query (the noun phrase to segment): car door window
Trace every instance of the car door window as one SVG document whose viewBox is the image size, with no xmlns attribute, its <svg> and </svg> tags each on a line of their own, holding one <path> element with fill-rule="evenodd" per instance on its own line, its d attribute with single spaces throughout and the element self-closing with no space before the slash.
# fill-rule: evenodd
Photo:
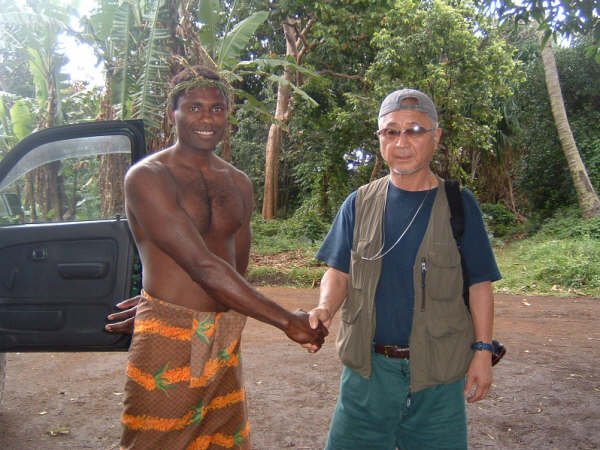
<svg viewBox="0 0 600 450">
<path fill-rule="evenodd" d="M 0 225 L 95 220 L 113 218 L 124 215 L 124 206 L 122 182 L 125 172 L 131 163 L 131 143 L 128 136 L 121 134 L 110 134 L 99 136 L 87 136 L 44 143 L 31 150 L 13 166 L 0 183 Z"/>
</svg>

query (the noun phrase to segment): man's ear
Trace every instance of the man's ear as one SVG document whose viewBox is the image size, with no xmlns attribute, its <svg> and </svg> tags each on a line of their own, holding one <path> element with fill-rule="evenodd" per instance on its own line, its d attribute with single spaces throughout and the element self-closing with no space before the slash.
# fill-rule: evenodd
<svg viewBox="0 0 600 450">
<path fill-rule="evenodd" d="M 174 114 L 175 112 L 170 104 L 169 104 L 167 108 L 167 121 L 170 126 L 174 126 L 175 122 L 174 118 Z"/>
<path fill-rule="evenodd" d="M 434 137 L 435 147 L 436 149 L 438 147 L 441 139 L 442 133 L 442 128 L 437 127 L 434 133 Z"/>
</svg>

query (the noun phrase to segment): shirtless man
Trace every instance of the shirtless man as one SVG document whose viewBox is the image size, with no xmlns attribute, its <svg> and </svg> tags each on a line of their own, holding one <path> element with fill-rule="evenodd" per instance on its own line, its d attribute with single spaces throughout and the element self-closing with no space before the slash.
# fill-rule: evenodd
<svg viewBox="0 0 600 450">
<path fill-rule="evenodd" d="M 254 289 L 243 277 L 248 264 L 250 241 L 250 220 L 254 205 L 251 183 L 246 175 L 214 154 L 214 150 L 222 138 L 227 125 L 228 99 L 226 88 L 217 75 L 199 66 L 184 70 L 174 78 L 170 102 L 170 110 L 177 134 L 177 141 L 170 147 L 149 156 L 132 167 L 124 178 L 127 216 L 141 259 L 143 268 L 143 289 L 135 317 L 135 326 L 128 362 L 121 448 L 208 448 L 213 446 L 249 448 L 249 432 L 240 362 L 240 338 L 247 315 L 280 328 L 291 340 L 320 348 L 327 332 L 324 327 L 312 330 L 305 312 L 289 312 Z M 119 326 L 108 324 L 107 330 L 123 331 Z"/>
</svg>

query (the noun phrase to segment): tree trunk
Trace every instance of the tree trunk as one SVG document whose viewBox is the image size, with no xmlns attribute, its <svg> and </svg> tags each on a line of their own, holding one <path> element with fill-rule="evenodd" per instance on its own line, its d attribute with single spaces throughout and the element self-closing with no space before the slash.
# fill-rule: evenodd
<svg viewBox="0 0 600 450">
<path fill-rule="evenodd" d="M 275 115 L 275 122 L 270 126 L 267 143 L 265 158 L 265 171 L 264 192 L 262 210 L 262 215 L 264 219 L 269 220 L 275 218 L 276 214 L 278 197 L 278 190 L 279 160 L 281 144 L 281 125 L 287 122 L 289 116 L 290 102 L 290 83 L 293 75 L 291 69 L 285 68 L 283 76 L 284 81 L 279 83 L 278 87 L 276 108 Z M 286 55 L 291 56 L 296 60 L 298 53 L 296 42 L 296 33 L 294 23 L 289 19 L 283 25 L 283 29 L 286 40 Z"/>
<path fill-rule="evenodd" d="M 232 159 L 231 140 L 231 126 L 228 126 L 225 131 L 221 144 L 221 158 L 226 161 L 231 163 Z"/>
<path fill-rule="evenodd" d="M 293 74 L 291 69 L 285 68 L 283 76 L 284 81 L 279 83 L 278 88 L 275 120 L 269 130 L 265 158 L 265 176 L 262 215 L 265 220 L 273 219 L 276 215 L 278 203 L 279 175 L 279 160 L 281 151 L 282 125 L 289 121 L 291 110 L 291 93 L 290 84 Z M 306 35 L 315 23 L 315 19 L 310 18 L 302 31 L 297 30 L 300 20 L 289 18 L 283 24 L 283 29 L 286 42 L 286 56 L 291 56 L 296 64 L 300 64 L 303 56 L 310 50 L 317 44 L 308 44 Z M 301 84 L 302 81 L 300 77 L 295 84 Z"/>
<path fill-rule="evenodd" d="M 125 216 L 124 197 L 124 190 L 123 181 L 125 173 L 131 162 L 129 155 L 115 154 L 106 154 L 100 156 L 100 165 L 98 175 L 98 185 L 99 193 L 101 198 L 100 213 L 100 218 L 110 218 L 118 215 Z M 114 120 L 115 112 L 111 104 L 112 92 L 112 80 L 114 76 L 114 69 L 111 65 L 107 71 L 108 75 L 106 79 L 105 88 L 105 92 L 101 104 L 98 120 Z"/>
<path fill-rule="evenodd" d="M 112 218 L 118 215 L 125 216 L 124 186 L 123 181 L 126 172 L 131 163 L 129 155 L 121 154 L 109 154 L 100 156 L 100 164 L 98 186 L 101 197 L 101 218 Z"/>
<path fill-rule="evenodd" d="M 373 181 L 377 179 L 381 176 L 380 173 L 382 169 L 383 165 L 383 160 L 381 155 L 379 151 L 374 154 L 376 158 L 370 175 L 370 180 L 368 181 Z"/>
<path fill-rule="evenodd" d="M 35 170 L 35 187 L 37 191 L 36 196 L 39 201 L 39 205 L 44 220 L 49 221 L 62 221 L 64 212 L 64 188 L 63 181 L 60 171 L 62 165 L 60 161 L 55 161 L 42 166 Z M 53 128 L 56 124 L 57 107 L 58 97 L 56 87 L 56 81 L 55 76 L 56 70 L 51 60 L 48 69 L 48 73 L 46 81 L 47 94 L 45 115 L 39 123 L 39 129 Z"/>
<path fill-rule="evenodd" d="M 582 160 L 576 145 L 568 120 L 559 81 L 555 58 L 550 41 L 542 48 L 542 57 L 545 75 L 546 83 L 553 115 L 562 149 L 563 149 L 578 197 L 578 201 L 583 218 L 589 218 L 600 215 L 600 200 L 593 186 L 590 181 L 586 168 Z"/>
</svg>

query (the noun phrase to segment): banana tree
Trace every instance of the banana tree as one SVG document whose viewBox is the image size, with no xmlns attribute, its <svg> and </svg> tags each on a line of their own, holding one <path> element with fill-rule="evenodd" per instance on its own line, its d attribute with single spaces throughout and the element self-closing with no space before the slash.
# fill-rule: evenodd
<svg viewBox="0 0 600 450">
<path fill-rule="evenodd" d="M 219 0 L 203 2 L 199 18 L 205 25 L 199 34 L 199 40 L 208 54 L 208 59 L 213 62 L 215 69 L 233 86 L 245 76 L 260 77 L 277 85 L 277 98 L 275 114 L 271 121 L 265 153 L 265 172 L 262 214 L 265 219 L 275 218 L 277 204 L 279 161 L 281 150 L 281 139 L 282 127 L 290 119 L 292 92 L 296 93 L 315 106 L 316 102 L 294 83 L 293 74 L 299 73 L 311 76 L 317 76 L 300 65 L 303 57 L 310 48 L 305 37 L 315 21 L 309 20 L 302 30 L 298 30 L 299 20 L 289 18 L 282 24 L 286 45 L 286 58 L 257 58 L 247 61 L 240 61 L 241 56 L 258 29 L 268 19 L 268 12 L 264 11 L 255 12 L 226 32 L 222 38 L 218 38 L 215 30 L 221 13 Z M 246 92 L 238 89 L 233 89 L 236 95 L 246 100 L 245 107 L 253 109 L 261 115 L 271 117 L 262 104 Z M 223 158 L 230 160 L 231 152 L 227 139 L 222 148 Z M 231 19 L 237 3 L 235 1 L 227 20 L 226 31 L 230 28 Z M 275 75 L 276 70 L 282 70 L 282 75 Z"/>
<path fill-rule="evenodd" d="M 166 112 L 166 80 L 182 67 L 200 64 L 213 68 L 232 88 L 231 105 L 235 96 L 245 99 L 243 107 L 251 109 L 272 121 L 272 117 L 264 105 L 247 92 L 238 88 L 246 77 L 260 78 L 295 91 L 314 104 L 313 100 L 295 86 L 285 73 L 294 70 L 313 75 L 299 66 L 296 61 L 284 58 L 256 58 L 243 61 L 242 56 L 259 28 L 267 20 L 269 13 L 265 11 L 253 12 L 240 21 L 239 16 L 247 14 L 242 8 L 241 2 L 236 1 L 225 7 L 219 0 L 193 1 L 178 3 L 168 3 L 164 0 L 131 0 L 125 3 L 114 0 L 102 0 L 95 15 L 90 16 L 87 22 L 87 36 L 98 49 L 98 56 L 105 60 L 107 81 L 104 116 L 113 113 L 109 105 L 119 104 L 121 117 L 143 118 L 149 130 L 147 138 L 150 148 L 161 148 L 173 139 Z M 228 134 L 220 148 L 223 159 L 232 160 Z M 284 67 L 284 75 L 278 76 L 273 72 Z"/>
<path fill-rule="evenodd" d="M 3 48 L 9 46 L 27 56 L 30 74 L 35 90 L 31 100 L 37 109 L 35 128 L 41 129 L 63 124 L 63 120 L 61 95 L 65 85 L 66 76 L 61 73 L 61 69 L 68 59 L 60 53 L 58 39 L 61 33 L 69 31 L 69 22 L 73 12 L 70 7 L 56 1 L 44 2 L 36 2 L 26 4 L 4 5 L 9 8 L 4 16 L 5 26 L 0 29 L 0 42 Z M 60 172 L 60 161 L 37 169 L 28 176 L 28 185 L 26 186 L 24 204 L 30 208 L 32 219 L 38 218 L 38 208 L 44 220 L 62 219 L 64 212 L 64 199 L 63 182 Z M 13 108 L 13 117 L 17 117 Z"/>
<path fill-rule="evenodd" d="M 98 58 L 104 64 L 105 84 L 98 120 L 124 119 L 137 118 L 142 119 L 146 125 L 147 139 L 151 148 L 162 148 L 170 138 L 163 131 L 165 127 L 166 89 L 165 82 L 170 76 L 169 58 L 172 51 L 169 27 L 163 26 L 171 21 L 165 0 L 135 1 L 102 0 L 89 16 L 83 18 L 84 31 L 81 36 L 82 40 L 93 47 Z M 103 215 L 108 216 L 123 209 L 123 187 L 121 183 L 114 183 L 114 180 L 122 180 L 129 163 L 124 155 L 109 155 L 101 158 L 98 183 L 102 194 L 101 210 Z"/>
</svg>

